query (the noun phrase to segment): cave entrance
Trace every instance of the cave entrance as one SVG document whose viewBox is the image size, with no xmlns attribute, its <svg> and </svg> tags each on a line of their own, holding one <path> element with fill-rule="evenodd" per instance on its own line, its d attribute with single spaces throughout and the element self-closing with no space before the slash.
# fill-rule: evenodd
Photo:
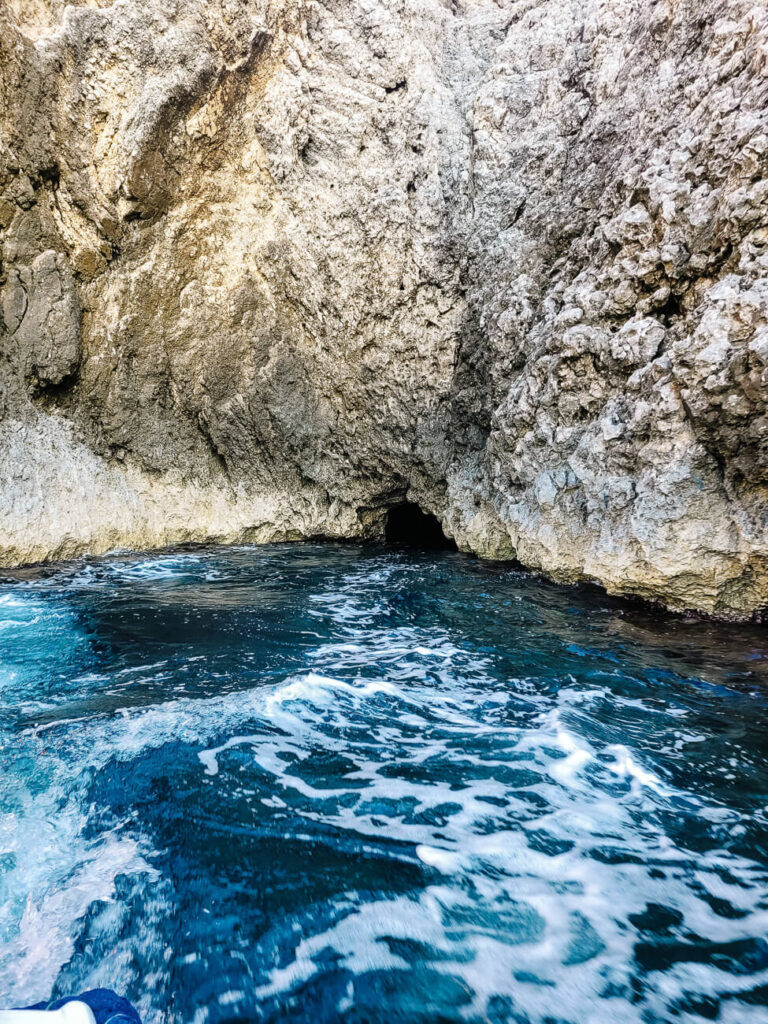
<svg viewBox="0 0 768 1024">
<path fill-rule="evenodd" d="M 424 512 L 416 503 L 404 502 L 388 510 L 385 523 L 385 537 L 388 542 L 418 548 L 457 550 L 456 543 L 445 535 L 439 521 L 434 515 Z"/>
</svg>

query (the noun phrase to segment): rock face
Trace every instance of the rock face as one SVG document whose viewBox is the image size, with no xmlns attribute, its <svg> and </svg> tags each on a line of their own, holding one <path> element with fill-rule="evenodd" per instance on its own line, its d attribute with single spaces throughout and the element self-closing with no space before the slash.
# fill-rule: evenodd
<svg viewBox="0 0 768 1024">
<path fill-rule="evenodd" d="M 143 547 L 192 540 L 380 536 L 388 509 L 407 498 L 438 517 L 463 550 L 519 560 L 563 580 L 594 579 L 609 589 L 725 616 L 747 617 L 768 603 L 768 10 L 751 0 L 172 0 L 0 0 L 0 388 L 0 563 L 10 565 L 124 546 Z"/>
</svg>

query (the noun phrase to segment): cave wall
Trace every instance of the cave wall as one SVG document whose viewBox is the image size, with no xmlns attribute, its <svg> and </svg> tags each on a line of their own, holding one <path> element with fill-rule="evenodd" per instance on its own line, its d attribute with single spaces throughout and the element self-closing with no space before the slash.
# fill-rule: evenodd
<svg viewBox="0 0 768 1024">
<path fill-rule="evenodd" d="M 462 550 L 519 560 L 564 580 L 595 579 L 611 590 L 728 616 L 745 617 L 768 605 L 768 183 L 768 12 L 741 0 L 573 0 L 471 0 L 327 0 L 121 0 L 66 4 L 53 0 L 0 0 L 0 564 L 11 565 L 124 546 L 149 547 L 183 540 L 379 536 L 389 508 L 408 500 L 437 516 Z"/>
</svg>

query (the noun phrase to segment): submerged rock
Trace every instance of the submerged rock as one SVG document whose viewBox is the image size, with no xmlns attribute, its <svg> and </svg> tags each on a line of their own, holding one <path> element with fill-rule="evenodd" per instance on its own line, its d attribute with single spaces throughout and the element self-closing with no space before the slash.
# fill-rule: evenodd
<svg viewBox="0 0 768 1024">
<path fill-rule="evenodd" d="M 390 508 L 407 500 L 436 515 L 461 548 L 490 557 L 515 557 L 560 579 L 594 579 L 610 590 L 725 616 L 747 617 L 768 603 L 768 12 L 748 0 L 584 0 L 566 7 L 557 0 L 290 2 L 283 0 L 132 0 L 120 3 L 0 0 L 0 309 L 0 564 L 10 565 L 127 545 L 145 547 L 183 540 L 379 536 Z"/>
</svg>

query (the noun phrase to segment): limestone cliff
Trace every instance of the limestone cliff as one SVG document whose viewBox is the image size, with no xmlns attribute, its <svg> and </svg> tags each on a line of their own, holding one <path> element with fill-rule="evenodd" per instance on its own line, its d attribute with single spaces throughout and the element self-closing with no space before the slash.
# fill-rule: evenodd
<svg viewBox="0 0 768 1024">
<path fill-rule="evenodd" d="M 147 547 L 185 540 L 377 536 L 388 508 L 407 497 L 438 516 L 461 548 L 492 557 L 515 557 L 560 579 L 595 579 L 611 590 L 727 616 L 745 617 L 768 605 L 768 10 L 753 0 L 84 0 L 0 0 L 0 563 L 10 565 L 124 546 Z"/>
</svg>

